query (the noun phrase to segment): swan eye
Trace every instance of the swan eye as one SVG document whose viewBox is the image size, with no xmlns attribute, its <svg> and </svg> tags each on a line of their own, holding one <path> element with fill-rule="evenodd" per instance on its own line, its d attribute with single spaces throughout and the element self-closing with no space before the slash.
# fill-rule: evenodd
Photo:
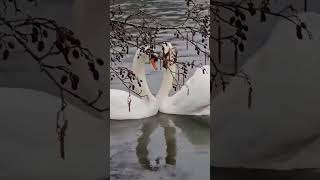
<svg viewBox="0 0 320 180">
<path fill-rule="evenodd" d="M 154 59 L 155 63 L 156 62 L 158 61 L 158 57 L 154 54 L 151 54 L 150 59 Z"/>
</svg>

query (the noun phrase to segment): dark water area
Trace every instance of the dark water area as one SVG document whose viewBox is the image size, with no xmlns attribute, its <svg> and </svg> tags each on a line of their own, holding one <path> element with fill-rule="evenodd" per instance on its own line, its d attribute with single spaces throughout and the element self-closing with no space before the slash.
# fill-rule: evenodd
<svg viewBox="0 0 320 180">
<path fill-rule="evenodd" d="M 320 179 L 320 170 L 318 169 L 306 169 L 294 170 L 282 171 L 263 169 L 256 169 L 236 168 L 214 167 L 211 166 L 210 170 L 211 172 L 211 180 L 315 180 Z"/>
</svg>

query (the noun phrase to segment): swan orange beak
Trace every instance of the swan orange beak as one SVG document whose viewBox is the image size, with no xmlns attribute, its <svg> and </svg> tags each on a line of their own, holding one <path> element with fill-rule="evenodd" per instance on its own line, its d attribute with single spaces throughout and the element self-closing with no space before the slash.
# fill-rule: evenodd
<svg viewBox="0 0 320 180">
<path fill-rule="evenodd" d="M 151 55 L 150 63 L 152 66 L 153 70 L 155 70 L 156 72 L 157 68 L 157 61 L 158 59 L 156 55 Z"/>
</svg>

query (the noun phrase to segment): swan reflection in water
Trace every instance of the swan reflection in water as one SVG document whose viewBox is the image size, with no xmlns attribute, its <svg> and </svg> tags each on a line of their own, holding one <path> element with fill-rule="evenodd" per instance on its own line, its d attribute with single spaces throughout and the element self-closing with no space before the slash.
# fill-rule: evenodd
<svg viewBox="0 0 320 180">
<path fill-rule="evenodd" d="M 195 145 L 208 144 L 210 132 L 208 127 L 204 124 L 197 122 L 194 118 L 200 119 L 201 117 L 185 116 L 184 115 L 182 119 L 181 116 L 161 114 L 157 115 L 157 119 L 146 119 L 143 123 L 141 129 L 142 133 L 137 140 L 136 153 L 138 161 L 143 168 L 154 171 L 158 169 L 162 165 L 170 165 L 175 166 L 177 162 L 177 130 L 181 130 L 185 135 L 190 142 Z M 165 158 L 159 156 L 151 158 L 150 159 L 149 154 L 148 145 L 150 144 L 151 136 L 157 129 L 163 129 L 163 134 L 166 146 L 166 151 Z M 207 128 L 207 131 L 201 131 L 199 126 L 203 128 Z M 194 137 L 196 135 L 199 137 Z"/>
<path fill-rule="evenodd" d="M 199 123 L 200 117 L 191 116 L 171 115 L 159 113 L 157 115 L 149 118 L 139 120 L 119 121 L 110 121 L 110 169 L 111 179 L 134 179 L 138 180 L 147 179 L 175 179 L 179 180 L 210 179 L 210 128 L 207 123 Z"/>
<path fill-rule="evenodd" d="M 158 121 L 156 120 L 144 122 L 142 128 L 141 127 L 142 134 L 138 139 L 138 144 L 136 148 L 136 152 L 139 162 L 141 165 L 143 167 L 150 170 L 155 170 L 158 168 L 154 166 L 153 166 L 150 161 L 148 157 L 149 153 L 147 148 L 150 141 L 150 137 L 153 132 L 159 127 L 159 124 L 164 130 L 164 134 L 166 145 L 166 154 L 165 163 L 171 165 L 175 165 L 176 163 L 176 155 L 177 151 L 176 138 L 176 127 L 174 127 L 174 123 L 171 120 L 167 119 L 161 119 Z M 158 166 L 160 163 L 161 157 L 157 157 L 155 161 Z"/>
</svg>

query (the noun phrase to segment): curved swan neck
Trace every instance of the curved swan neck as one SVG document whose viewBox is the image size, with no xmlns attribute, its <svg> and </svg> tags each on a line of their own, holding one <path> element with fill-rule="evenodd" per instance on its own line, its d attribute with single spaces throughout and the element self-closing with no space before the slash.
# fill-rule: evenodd
<svg viewBox="0 0 320 180">
<path fill-rule="evenodd" d="M 146 74 L 145 67 L 146 57 L 140 55 L 139 51 L 137 51 L 134 57 L 132 69 L 133 72 L 139 80 L 142 80 L 141 87 L 140 89 L 142 90 L 141 95 L 146 95 L 150 98 L 154 98 L 153 94 L 150 91 L 148 86 L 146 77 L 145 72 Z M 139 86 L 136 80 L 132 82 L 136 87 L 140 87 Z"/>
<path fill-rule="evenodd" d="M 171 89 L 172 89 L 174 79 L 176 76 L 176 65 L 174 64 L 170 66 L 169 65 L 168 69 L 165 69 L 163 74 L 163 78 L 162 82 L 161 87 L 157 95 L 157 98 L 161 101 L 163 98 L 168 97 L 169 94 Z"/>
<path fill-rule="evenodd" d="M 139 78 L 145 77 L 145 62 L 143 58 L 139 58 L 139 51 L 137 51 L 134 57 L 133 61 L 132 70 L 135 75 Z"/>
</svg>

